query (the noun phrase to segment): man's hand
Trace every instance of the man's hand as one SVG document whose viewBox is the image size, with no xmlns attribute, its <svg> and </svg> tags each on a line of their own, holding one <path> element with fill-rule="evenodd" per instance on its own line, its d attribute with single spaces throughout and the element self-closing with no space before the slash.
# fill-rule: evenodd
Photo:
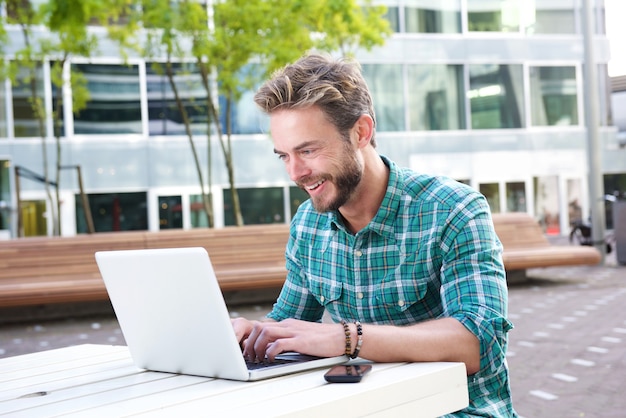
<svg viewBox="0 0 626 418">
<path fill-rule="evenodd" d="M 237 339 L 243 349 L 245 343 L 256 321 L 251 321 L 245 318 L 239 317 L 237 318 L 231 318 L 231 322 Z"/>
<path fill-rule="evenodd" d="M 459 361 L 465 363 L 468 374 L 475 374 L 480 369 L 480 341 L 455 318 L 442 318 L 407 326 L 379 325 L 363 324 L 363 344 L 359 356 L 377 362 Z M 346 350 L 346 341 L 343 326 L 339 324 L 317 323 L 293 319 L 288 319 L 278 322 L 249 321 L 243 318 L 232 319 L 237 337 L 241 344 L 244 356 L 250 361 L 274 360 L 278 354 L 290 351 L 322 357 L 330 357 L 344 354 Z M 350 351 L 352 352 L 356 339 L 355 324 L 349 324 L 352 338 Z"/>
<path fill-rule="evenodd" d="M 242 318 L 237 318 L 232 320 L 236 335 L 242 346 L 244 357 L 251 361 L 260 361 L 266 359 L 272 361 L 281 353 L 290 351 L 323 357 L 331 357 L 343 354 L 345 349 L 345 343 L 343 327 L 338 324 L 323 324 L 293 319 L 287 319 L 280 322 L 270 322 L 252 321 Z"/>
</svg>

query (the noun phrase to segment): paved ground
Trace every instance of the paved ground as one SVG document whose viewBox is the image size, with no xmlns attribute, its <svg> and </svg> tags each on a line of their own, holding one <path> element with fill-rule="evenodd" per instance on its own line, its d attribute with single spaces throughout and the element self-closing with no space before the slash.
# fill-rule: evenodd
<svg viewBox="0 0 626 418">
<path fill-rule="evenodd" d="M 532 273 L 537 275 L 527 284 L 510 287 L 509 316 L 515 327 L 510 333 L 508 358 L 511 374 L 511 384 L 516 410 L 524 417 L 569 417 L 602 418 L 626 416 L 626 399 L 623 386 L 626 381 L 626 267 L 581 267 L 566 269 L 545 269 Z"/>
<path fill-rule="evenodd" d="M 626 379 L 626 266 L 617 266 L 613 253 L 602 267 L 580 267 L 537 269 L 529 270 L 529 282 L 510 286 L 509 316 L 516 327 L 511 331 L 508 356 L 515 407 L 523 418 L 609 418 L 626 417 L 626 398 L 624 390 Z M 125 344 L 115 318 L 111 315 L 106 315 L 14 325 L 0 325 L 0 357 L 4 357 L 84 343 Z M 271 307 L 266 304 L 232 307 L 231 314 L 249 317 L 261 317 Z"/>
</svg>

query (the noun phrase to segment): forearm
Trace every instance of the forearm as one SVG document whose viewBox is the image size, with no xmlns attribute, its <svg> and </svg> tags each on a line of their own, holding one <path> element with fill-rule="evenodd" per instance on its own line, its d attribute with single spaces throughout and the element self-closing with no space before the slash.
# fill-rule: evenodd
<svg viewBox="0 0 626 418">
<path fill-rule="evenodd" d="M 474 374 L 479 370 L 480 360 L 479 340 L 459 322 L 452 318 L 444 318 L 407 326 L 362 324 L 362 342 L 359 357 L 377 362 L 419 362 L 450 361 L 466 363 L 467 374 Z M 335 356 L 343 354 L 346 350 L 344 329 L 340 324 L 316 323 L 291 319 L 279 322 L 271 322 L 247 321 L 242 318 L 233 321 L 239 339 L 243 342 L 244 354 L 250 358 L 263 358 L 267 355 L 271 359 L 281 352 L 296 351 L 307 354 L 323 356 Z M 350 332 L 350 345 L 349 352 L 353 353 L 358 341 L 358 337 L 355 324 L 348 324 Z"/>
<path fill-rule="evenodd" d="M 414 362 L 447 361 L 462 362 L 466 364 L 468 374 L 475 374 L 480 369 L 480 345 L 478 339 L 459 322 L 452 318 L 443 318 L 408 326 L 400 327 L 388 325 L 379 325 L 363 324 L 363 343 L 359 355 L 363 358 L 378 362 L 386 362 L 405 361 Z M 352 346 L 356 345 L 357 337 L 355 325 L 350 325 Z"/>
</svg>

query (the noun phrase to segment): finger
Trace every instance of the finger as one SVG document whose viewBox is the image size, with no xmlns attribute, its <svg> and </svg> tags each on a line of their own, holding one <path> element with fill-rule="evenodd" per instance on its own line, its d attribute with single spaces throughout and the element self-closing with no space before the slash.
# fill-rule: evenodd
<svg viewBox="0 0 626 418">
<path fill-rule="evenodd" d="M 255 361 L 257 357 L 255 350 L 255 345 L 257 344 L 257 340 L 261 332 L 260 327 L 255 324 L 249 334 L 247 339 L 245 339 L 243 349 L 243 354 L 246 359 L 250 361 Z"/>
<path fill-rule="evenodd" d="M 253 345 L 252 350 L 254 354 L 253 359 L 260 361 L 264 361 L 266 357 L 266 353 L 268 345 L 272 344 L 278 337 L 274 337 L 272 332 L 268 327 L 264 327 L 259 332 L 253 344 L 249 344 L 248 346 Z"/>
<path fill-rule="evenodd" d="M 259 331 L 259 332 L 254 343 L 254 351 L 256 359 L 261 360 L 265 360 L 267 356 L 270 361 L 274 361 L 275 355 L 283 351 L 285 344 L 284 340 L 293 337 L 293 332 L 280 324 L 264 325 Z M 269 347 L 273 347 L 270 353 L 268 353 Z"/>
<path fill-rule="evenodd" d="M 269 361 L 274 361 L 277 356 L 285 352 L 291 351 L 295 351 L 293 345 L 295 340 L 292 338 L 282 338 L 277 340 L 267 345 L 265 354 Z"/>
<path fill-rule="evenodd" d="M 249 331 L 252 327 L 252 323 L 244 318 L 235 318 L 230 320 L 233 327 L 237 341 L 242 342 L 246 338 Z"/>
</svg>

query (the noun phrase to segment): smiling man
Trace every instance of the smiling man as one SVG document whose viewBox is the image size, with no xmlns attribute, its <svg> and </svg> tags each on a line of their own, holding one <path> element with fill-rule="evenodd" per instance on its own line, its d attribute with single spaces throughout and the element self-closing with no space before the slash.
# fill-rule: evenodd
<svg viewBox="0 0 626 418">
<path fill-rule="evenodd" d="M 312 355 L 360 357 L 378 362 L 413 361 L 452 361 L 466 363 L 471 404 L 457 416 L 516 416 L 512 406 L 506 360 L 507 332 L 513 327 L 507 320 L 507 288 L 501 256 L 501 245 L 495 234 L 488 205 L 484 197 L 469 187 L 449 179 L 422 174 L 400 167 L 376 151 L 374 110 L 371 96 L 357 63 L 311 54 L 280 70 L 256 92 L 255 101 L 269 116 L 275 153 L 284 163 L 290 178 L 311 197 L 301 206 L 292 221 L 286 253 L 287 279 L 276 303 L 265 321 L 232 320 L 246 357 L 253 359 L 273 358 L 283 351 L 296 351 Z M 326 309 L 335 323 L 320 322 Z"/>
</svg>

